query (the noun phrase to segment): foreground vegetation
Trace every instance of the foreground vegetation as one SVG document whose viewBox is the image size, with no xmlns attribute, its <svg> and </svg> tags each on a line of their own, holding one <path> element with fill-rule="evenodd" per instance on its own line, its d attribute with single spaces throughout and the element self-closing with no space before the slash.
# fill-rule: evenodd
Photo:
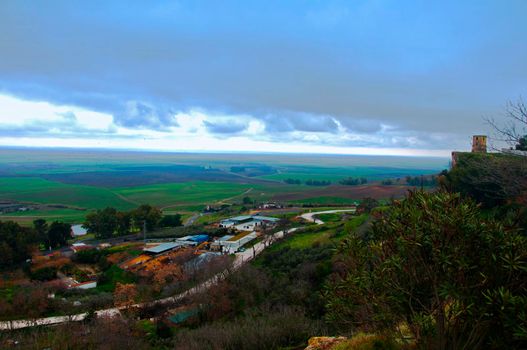
<svg viewBox="0 0 527 350">
<path fill-rule="evenodd" d="M 100 348 L 105 346 L 100 336 L 89 336 L 100 327 L 110 328 L 114 332 L 104 333 L 109 348 L 120 348 L 134 344 L 135 348 L 156 349 L 303 349 L 311 336 L 340 335 L 349 338 L 332 349 L 522 349 L 527 347 L 527 227 L 526 212 L 527 178 L 523 158 L 469 156 L 448 172 L 443 172 L 438 180 L 442 189 L 410 192 L 405 198 L 382 203 L 372 198 L 362 199 L 358 214 L 322 214 L 323 225 L 310 224 L 269 247 L 254 261 L 235 271 L 230 269 L 226 260 L 221 267 L 225 278 L 207 290 L 182 300 L 179 304 L 152 310 L 129 310 L 120 318 L 109 320 L 91 318 L 74 325 L 6 333 L 0 336 L 0 344 L 7 348 L 9 339 L 16 339 L 23 345 L 70 349 Z M 99 257 L 77 255 L 88 264 L 98 265 L 104 271 L 99 300 L 110 297 L 112 303 L 131 303 L 146 295 L 150 298 L 166 295 L 197 280 L 169 283 L 169 288 L 150 289 L 147 282 L 132 290 L 129 284 L 138 282 L 116 267 L 103 266 L 111 254 L 106 252 Z M 15 293 L 5 296 L 37 311 L 40 305 Z M 254 198 L 247 193 L 243 201 L 249 207 Z M 206 220 L 222 217 L 222 213 L 213 212 Z M 408 180 L 424 184 L 423 179 L 413 177 Z M 242 203 L 235 211 L 242 212 Z M 126 254 L 133 255 L 133 246 Z"/>
</svg>

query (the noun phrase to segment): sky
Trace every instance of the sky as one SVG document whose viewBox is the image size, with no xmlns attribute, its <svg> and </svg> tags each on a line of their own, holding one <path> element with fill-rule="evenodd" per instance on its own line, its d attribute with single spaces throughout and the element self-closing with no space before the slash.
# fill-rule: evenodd
<svg viewBox="0 0 527 350">
<path fill-rule="evenodd" d="M 402 0 L 311 1 L 199 1 L 47 1 L 1 0 L 0 5 L 0 146 L 73 147 L 214 152 L 228 151 L 446 156 L 453 150 L 469 149 L 472 134 L 490 133 L 484 117 L 504 121 L 506 103 L 527 96 L 527 0 L 406 1 Z"/>
</svg>

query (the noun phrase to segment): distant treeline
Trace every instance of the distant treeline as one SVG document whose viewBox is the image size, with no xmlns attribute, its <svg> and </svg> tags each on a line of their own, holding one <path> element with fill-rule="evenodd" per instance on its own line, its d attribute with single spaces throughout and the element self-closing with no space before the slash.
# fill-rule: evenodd
<svg viewBox="0 0 527 350">
<path fill-rule="evenodd" d="M 328 186 L 332 183 L 330 181 L 322 180 L 314 180 L 310 179 L 303 182 L 305 185 L 310 186 Z M 298 185 L 302 184 L 302 181 L 299 179 L 295 179 L 289 178 L 284 180 L 285 183 Z"/>
<path fill-rule="evenodd" d="M 338 182 L 343 185 L 353 186 L 365 184 L 369 181 L 367 179 L 363 177 L 359 178 L 355 178 L 349 177 L 342 180 Z"/>
<path fill-rule="evenodd" d="M 92 212 L 86 216 L 86 220 L 83 226 L 87 229 L 88 233 L 92 233 L 98 238 L 109 238 L 114 236 L 125 235 L 140 230 L 145 226 L 147 231 L 151 231 L 158 227 L 176 227 L 182 225 L 181 216 L 178 214 L 163 216 L 162 212 L 157 208 L 146 204 L 130 211 L 119 211 L 114 208 L 110 207 Z"/>
<path fill-rule="evenodd" d="M 437 184 L 437 177 L 435 176 L 417 176 L 413 177 L 411 176 L 407 176 L 406 179 L 406 183 L 411 186 L 436 186 Z"/>
</svg>

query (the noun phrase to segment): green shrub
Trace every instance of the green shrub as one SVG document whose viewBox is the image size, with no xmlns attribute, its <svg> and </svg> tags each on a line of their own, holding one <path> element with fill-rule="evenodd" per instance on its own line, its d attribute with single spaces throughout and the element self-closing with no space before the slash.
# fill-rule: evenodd
<svg viewBox="0 0 527 350">
<path fill-rule="evenodd" d="M 343 329 L 374 329 L 380 331 L 393 331 L 402 324 L 408 324 L 420 345 L 438 349 L 461 348 L 525 348 L 527 343 L 527 239 L 514 227 L 506 227 L 498 220 L 482 218 L 479 207 L 471 200 L 462 199 L 460 194 L 413 192 L 405 200 L 396 202 L 374 223 L 370 233 L 364 239 L 353 236 L 345 241 L 335 264 L 338 270 L 326 289 L 328 320 Z"/>
<path fill-rule="evenodd" d="M 32 280 L 45 281 L 56 279 L 57 275 L 57 268 L 55 267 L 43 267 L 45 268 L 38 269 L 30 272 L 30 277 Z"/>
</svg>

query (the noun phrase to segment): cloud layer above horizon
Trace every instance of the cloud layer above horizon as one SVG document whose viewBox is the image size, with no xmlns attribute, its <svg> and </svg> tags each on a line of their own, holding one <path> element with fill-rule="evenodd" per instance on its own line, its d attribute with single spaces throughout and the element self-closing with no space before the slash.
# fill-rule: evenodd
<svg viewBox="0 0 527 350">
<path fill-rule="evenodd" d="M 261 151 L 427 155 L 447 155 L 450 150 L 469 148 L 471 134 L 488 132 L 483 116 L 502 117 L 506 101 L 527 95 L 527 23 L 524 18 L 527 8 L 526 1 L 447 1 L 436 4 L 418 1 L 260 1 L 238 2 L 232 1 L 88 2 L 56 1 L 45 3 L 6 0 L 0 3 L 0 145 L 133 148 L 172 150 L 233 151 Z"/>
</svg>

